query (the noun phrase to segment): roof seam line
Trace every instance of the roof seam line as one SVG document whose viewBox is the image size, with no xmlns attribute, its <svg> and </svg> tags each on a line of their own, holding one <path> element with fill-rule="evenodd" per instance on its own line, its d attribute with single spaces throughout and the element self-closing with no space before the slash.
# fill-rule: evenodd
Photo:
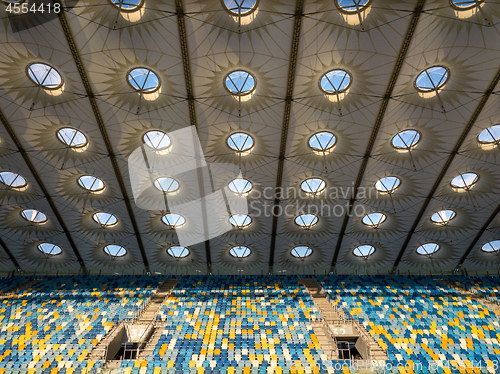
<svg viewBox="0 0 500 374">
<path fill-rule="evenodd" d="M 404 39 L 389 82 L 368 143 L 368 145 L 364 156 L 356 179 L 352 196 L 349 201 L 346 213 L 344 217 L 332 260 L 331 267 L 333 268 L 336 264 L 342 243 L 356 198 L 358 190 L 361 184 L 371 154 L 380 128 L 398 77 L 401 70 L 412 39 L 416 29 L 423 8 L 425 4 L 425 0 L 419 0 L 415 7 Z"/>
<path fill-rule="evenodd" d="M 412 236 L 425 212 L 429 204 L 437 190 L 456 155 L 460 149 L 469 133 L 487 102 L 493 90 L 500 81 L 500 68 L 485 92 L 460 136 L 441 171 L 432 187 L 421 208 L 397 257 L 392 270 L 394 272 L 399 264 Z M 473 240 L 460 261 L 460 266 L 480 238 L 485 229 L 484 225 L 483 227 Z M 494 211 L 496 212 L 500 211 L 500 206 Z M 492 215 L 491 219 L 495 219 Z"/>
<path fill-rule="evenodd" d="M 42 194 L 49 204 L 70 245 L 82 269 L 86 272 L 86 267 L 73 239 L 61 215 L 40 176 L 33 164 L 27 152 L 2 111 L 0 109 L 0 120 L 9 134 L 9 135 L 15 144 L 25 163 L 42 191 Z"/>
<path fill-rule="evenodd" d="M 119 168 L 116 155 L 115 154 L 101 114 L 87 75 L 84 68 L 79 52 L 63 8 L 58 16 L 69 47 L 71 51 L 73 58 L 91 105 L 93 113 L 111 161 L 112 166 L 122 194 L 130 220 L 133 226 L 134 232 L 141 254 L 146 271 L 150 271 L 144 245 L 141 237 L 140 232 L 126 188 L 123 177 Z"/>
<path fill-rule="evenodd" d="M 187 32 L 186 31 L 185 15 L 183 3 L 183 0 L 175 0 L 177 20 L 182 61 L 185 81 L 188 105 L 189 115 L 191 125 L 198 131 L 198 127 L 195 106 L 195 101 L 189 55 Z M 211 272 L 211 254 L 210 243 L 209 239 L 204 241 L 207 264 L 207 268 L 209 275 Z M 201 193 L 204 197 L 205 194 L 204 189 L 202 172 L 200 167 L 197 167 L 198 179 Z M 198 165 L 200 157 L 196 157 Z"/>
<path fill-rule="evenodd" d="M 269 272 L 273 273 L 274 258 L 277 234 L 278 214 L 274 214 L 280 203 L 281 196 L 278 192 L 282 186 L 287 139 L 290 120 L 291 105 L 293 101 L 292 98 L 298 58 L 300 36 L 303 14 L 304 0 L 297 0 L 292 37 L 289 68 L 288 73 L 287 91 L 286 91 L 283 120 L 280 147 L 280 152 L 278 160 L 278 167 L 275 191 L 276 197 L 274 201 L 272 227 L 270 248 L 269 267 Z"/>
</svg>

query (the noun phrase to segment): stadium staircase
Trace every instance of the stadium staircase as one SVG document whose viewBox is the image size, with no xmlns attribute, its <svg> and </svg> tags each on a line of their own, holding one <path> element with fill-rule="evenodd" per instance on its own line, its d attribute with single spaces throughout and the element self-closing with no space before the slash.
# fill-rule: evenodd
<svg viewBox="0 0 500 374">
<path fill-rule="evenodd" d="M 484 297 L 479 294 L 476 294 L 462 287 L 459 282 L 453 282 L 449 280 L 443 279 L 436 279 L 437 281 L 446 286 L 460 293 L 464 296 L 469 298 L 488 307 L 489 310 L 494 311 L 500 312 L 500 305 L 490 301 Z"/>
<path fill-rule="evenodd" d="M 318 309 L 325 323 L 324 328 L 328 329 L 328 335 L 332 341 L 330 345 L 336 353 L 331 359 L 338 359 L 338 352 L 336 348 L 336 338 L 331 332 L 334 324 L 351 325 L 353 330 L 354 331 L 358 331 L 360 338 L 363 339 L 368 347 L 368 355 L 367 359 L 378 362 L 389 360 L 385 351 L 369 333 L 363 324 L 349 318 L 345 314 L 339 315 L 330 302 L 322 288 L 315 278 L 303 278 L 302 282 Z M 321 333 L 316 331 L 317 327 L 313 325 L 314 330 L 316 334 Z M 370 373 L 371 371 L 367 369 L 366 373 Z"/>
<path fill-rule="evenodd" d="M 145 339 L 142 343 L 138 357 L 143 357 L 146 353 L 149 346 L 154 347 L 163 329 L 161 328 L 155 329 L 155 322 L 157 313 L 161 308 L 165 300 L 170 294 L 178 282 L 178 279 L 165 279 L 159 286 L 156 292 L 138 313 L 130 319 L 124 320 L 114 326 L 91 352 L 89 358 L 96 361 L 101 360 L 105 363 L 104 367 L 108 369 L 118 367 L 121 361 L 107 359 L 108 348 L 115 338 L 127 324 L 142 325 L 148 325 L 146 329 Z M 151 335 L 151 328 L 153 331 Z"/>
</svg>

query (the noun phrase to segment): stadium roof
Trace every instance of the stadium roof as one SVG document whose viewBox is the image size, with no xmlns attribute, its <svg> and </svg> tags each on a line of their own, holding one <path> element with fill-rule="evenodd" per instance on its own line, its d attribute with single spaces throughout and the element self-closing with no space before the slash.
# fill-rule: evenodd
<svg viewBox="0 0 500 374">
<path fill-rule="evenodd" d="M 498 270 L 500 263 L 500 142 L 500 1 L 284 0 L 154 0 L 106 1 L 84 0 L 66 5 L 61 13 L 35 12 L 17 16 L 7 12 L 17 3 L 4 1 L 1 8 L 0 94 L 0 272 L 21 269 L 26 272 L 150 272 L 237 274 L 335 271 L 339 273 L 446 272 L 463 267 L 470 271 Z M 127 162 L 131 153 L 145 145 L 161 150 L 175 145 L 174 130 L 195 126 L 207 162 L 239 165 L 245 180 L 218 180 L 214 189 L 228 188 L 249 197 L 249 214 L 232 217 L 233 230 L 184 249 L 171 227 L 189 225 L 189 220 L 162 209 L 142 209 L 136 204 Z M 167 176 L 153 183 L 166 195 L 183 189 L 182 183 Z M 304 203 L 320 206 L 320 212 L 301 211 Z M 287 192 L 304 191 L 306 195 L 275 195 L 283 187 Z"/>
</svg>

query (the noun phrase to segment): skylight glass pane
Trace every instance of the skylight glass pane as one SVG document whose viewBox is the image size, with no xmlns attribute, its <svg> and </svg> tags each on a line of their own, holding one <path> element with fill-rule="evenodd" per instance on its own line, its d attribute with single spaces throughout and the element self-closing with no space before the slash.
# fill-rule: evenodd
<svg viewBox="0 0 500 374">
<path fill-rule="evenodd" d="M 333 148 L 336 142 L 336 138 L 334 134 L 330 132 L 326 131 L 322 131 L 315 134 L 310 137 L 308 143 L 311 148 L 317 151 L 325 151 Z"/>
<path fill-rule="evenodd" d="M 126 255 L 127 251 L 124 247 L 114 244 L 111 244 L 104 247 L 104 252 L 112 257 L 121 257 Z"/>
<path fill-rule="evenodd" d="M 78 130 L 73 128 L 66 127 L 58 130 L 57 135 L 58 139 L 70 147 L 74 147 L 76 148 L 85 146 L 87 143 L 87 138 L 84 133 Z"/>
<path fill-rule="evenodd" d="M 62 253 L 62 249 L 58 246 L 54 244 L 45 242 L 43 243 L 38 244 L 37 248 L 43 253 L 49 256 L 61 254 Z"/>
<path fill-rule="evenodd" d="M 375 247 L 371 245 L 362 245 L 357 247 L 353 250 L 353 254 L 358 257 L 362 257 L 366 258 L 371 255 L 375 252 Z"/>
<path fill-rule="evenodd" d="M 167 249 L 167 253 L 171 256 L 177 259 L 183 258 L 188 256 L 190 252 L 191 251 L 187 248 L 182 246 L 172 246 Z"/>
<path fill-rule="evenodd" d="M 301 245 L 300 245 L 291 249 L 291 255 L 297 258 L 303 259 L 311 255 L 313 251 L 312 250 L 309 246 Z"/>
<path fill-rule="evenodd" d="M 30 222 L 40 224 L 45 222 L 48 220 L 47 216 L 43 213 L 37 210 L 33 209 L 26 209 L 21 212 L 22 217 Z"/>
<path fill-rule="evenodd" d="M 78 178 L 78 182 L 81 187 L 89 191 L 95 192 L 103 190 L 105 186 L 104 182 L 100 179 L 94 176 L 88 175 L 83 175 Z"/>
<path fill-rule="evenodd" d="M 135 9 L 139 7 L 142 3 L 142 0 L 111 0 L 115 6 L 116 5 L 119 8 L 126 11 L 130 11 Z"/>
<path fill-rule="evenodd" d="M 462 10 L 464 10 L 475 6 L 480 3 L 484 1 L 485 0 L 451 0 L 452 4 L 456 7 Z"/>
<path fill-rule="evenodd" d="M 246 71 L 242 70 L 235 70 L 227 75 L 225 79 L 225 83 L 226 87 L 232 94 L 241 95 L 245 95 L 250 93 L 254 90 L 255 86 L 255 80 L 254 76 L 250 73 Z"/>
<path fill-rule="evenodd" d="M 167 177 L 159 177 L 161 178 L 157 178 L 154 182 L 154 186 L 159 190 L 167 193 L 171 193 L 177 191 L 180 187 L 179 182 L 173 178 Z"/>
<path fill-rule="evenodd" d="M 351 81 L 351 75 L 347 71 L 339 69 L 335 69 L 330 71 L 326 73 L 321 77 L 320 84 L 321 89 L 326 93 L 331 94 L 335 94 L 340 93 L 346 90 L 350 87 Z"/>
<path fill-rule="evenodd" d="M 367 6 L 370 0 L 335 0 L 337 4 L 338 7 L 342 10 L 346 12 L 356 12 L 361 10 Z"/>
<path fill-rule="evenodd" d="M 241 259 L 247 257 L 251 254 L 251 251 L 249 247 L 241 245 L 237 246 L 235 246 L 230 249 L 229 252 L 232 256 Z"/>
<path fill-rule="evenodd" d="M 118 220 L 116 216 L 112 214 L 103 212 L 98 212 L 93 215 L 93 217 L 94 221 L 104 227 L 109 227 L 113 226 L 117 224 Z"/>
<path fill-rule="evenodd" d="M 45 88 L 50 89 L 54 89 L 59 88 L 62 84 L 62 77 L 58 71 L 50 65 L 43 63 L 33 63 L 28 66 L 28 75 L 33 82 Z"/>
<path fill-rule="evenodd" d="M 478 179 L 478 175 L 476 173 L 468 172 L 470 173 L 465 173 L 460 175 L 456 177 L 451 181 L 451 185 L 456 188 L 461 189 L 465 189 L 467 190 L 471 188 L 476 183 Z"/>
<path fill-rule="evenodd" d="M 435 67 L 430 67 L 420 73 L 415 80 L 415 84 L 418 90 L 426 92 L 436 90 L 442 87 L 446 82 L 448 78 L 448 71 L 445 67 L 441 66 L 433 66 Z"/>
<path fill-rule="evenodd" d="M 9 171 L 4 171 L 0 172 L 0 182 L 10 187 L 15 188 L 19 188 L 23 187 L 27 185 L 27 183 L 26 179 L 19 174 Z"/>
<path fill-rule="evenodd" d="M 236 178 L 229 182 L 228 186 L 231 191 L 237 194 L 245 194 L 249 193 L 252 189 L 253 187 L 252 183 L 248 180 L 244 178 Z"/>
<path fill-rule="evenodd" d="M 229 219 L 229 222 L 234 226 L 238 228 L 242 228 L 246 227 L 250 225 L 252 221 L 252 219 L 249 215 L 243 214 L 234 214 L 236 215 L 232 215 Z"/>
<path fill-rule="evenodd" d="M 159 88 L 160 84 L 158 76 L 152 70 L 145 68 L 135 68 L 130 70 L 128 74 L 128 81 L 137 91 L 146 93 L 155 91 Z"/>
<path fill-rule="evenodd" d="M 244 152 L 249 150 L 253 148 L 254 142 L 253 138 L 249 135 L 245 133 L 240 132 L 232 134 L 227 140 L 227 143 L 230 148 L 238 152 Z"/>
<path fill-rule="evenodd" d="M 294 221 L 298 226 L 305 228 L 309 228 L 313 226 L 317 223 L 319 219 L 316 215 L 310 214 L 301 214 L 296 217 Z"/>
<path fill-rule="evenodd" d="M 481 143 L 498 143 L 500 140 L 500 123 L 485 129 L 479 134 L 478 139 Z"/>
<path fill-rule="evenodd" d="M 161 131 L 157 130 L 150 130 L 145 133 L 143 137 L 145 144 L 154 149 L 159 150 L 163 150 L 169 147 L 171 143 L 169 136 L 165 133 Z"/>
<path fill-rule="evenodd" d="M 161 219 L 163 223 L 172 228 L 177 228 L 182 226 L 185 224 L 186 220 L 182 215 L 174 213 L 170 213 L 163 215 Z"/>
<path fill-rule="evenodd" d="M 429 255 L 434 253 L 438 251 L 440 247 L 439 244 L 435 243 L 426 243 L 421 245 L 416 249 L 416 252 L 421 255 Z"/>
<path fill-rule="evenodd" d="M 370 227 L 376 227 L 378 226 L 386 220 L 387 216 L 385 214 L 378 212 L 374 212 L 376 213 L 370 213 L 363 217 L 362 222 L 366 225 Z"/>
<path fill-rule="evenodd" d="M 431 216 L 431 221 L 437 224 L 445 224 L 452 220 L 455 217 L 456 213 L 452 210 L 447 210 L 442 210 L 435 213 Z"/>
<path fill-rule="evenodd" d="M 420 138 L 420 133 L 415 130 L 403 130 L 395 135 L 392 139 L 392 144 L 395 148 L 408 150 L 412 148 L 419 142 Z"/>
<path fill-rule="evenodd" d="M 244 15 L 256 9 L 257 1 L 258 0 L 224 0 L 224 4 L 228 10 L 232 13 L 236 15 Z"/>
<path fill-rule="evenodd" d="M 397 177 L 391 176 L 383 178 L 382 178 L 375 183 L 375 187 L 379 192 L 386 193 L 391 193 L 395 191 L 400 185 L 401 184 L 401 180 Z"/>
<path fill-rule="evenodd" d="M 301 189 L 308 194 L 318 194 L 322 192 L 326 187 L 326 183 L 323 179 L 317 178 L 308 178 L 301 183 Z"/>
<path fill-rule="evenodd" d="M 500 240 L 495 240 L 487 243 L 482 246 L 482 250 L 485 252 L 498 252 L 500 249 Z"/>
</svg>

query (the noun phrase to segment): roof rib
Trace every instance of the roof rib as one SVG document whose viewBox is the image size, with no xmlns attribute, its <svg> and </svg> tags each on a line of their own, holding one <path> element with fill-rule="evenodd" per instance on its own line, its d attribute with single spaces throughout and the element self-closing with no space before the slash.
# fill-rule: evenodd
<svg viewBox="0 0 500 374">
<path fill-rule="evenodd" d="M 94 94 L 92 90 L 90 82 L 84 68 L 83 63 L 81 58 L 63 8 L 61 11 L 58 15 L 61 25 L 76 65 L 87 95 L 89 99 L 96 121 L 111 161 L 113 169 L 123 197 L 130 220 L 132 224 L 145 267 L 148 272 L 150 271 L 147 257 L 138 226 L 123 178 L 110 140 Z"/>
<path fill-rule="evenodd" d="M 275 213 L 280 204 L 281 196 L 281 189 L 283 180 L 284 166 L 289 125 L 293 91 L 297 64 L 298 59 L 299 43 L 302 21 L 304 4 L 304 0 L 297 0 L 292 37 L 291 50 L 286 93 L 282 129 L 278 165 L 273 212 L 272 230 L 270 247 L 269 272 L 273 273 L 274 258 L 277 234 L 278 221 L 279 217 Z"/>
<path fill-rule="evenodd" d="M 362 161 L 353 189 L 352 197 L 350 198 L 348 208 L 342 224 L 335 250 L 331 265 L 332 269 L 335 267 L 342 243 L 357 195 L 360 186 L 369 160 L 380 128 L 388 106 L 394 88 L 405 58 L 410 46 L 410 43 L 414 34 L 426 0 L 419 0 L 414 8 L 410 22 L 400 51 L 388 85 L 380 108 L 364 155 Z"/>
<path fill-rule="evenodd" d="M 28 154 L 2 111 L 0 109 L 0 120 L 6 129 L 26 164 L 41 190 L 45 198 L 49 204 L 58 222 L 67 238 L 69 243 L 83 270 L 86 274 L 86 267 L 73 239 L 57 207 L 49 193 Z M 6 251 L 12 259 L 14 258 L 10 253 Z M 17 262 L 12 261 L 18 266 Z M 5 249 L 4 245 L 1 246 Z"/>
<path fill-rule="evenodd" d="M 194 94 L 191 71 L 187 36 L 186 29 L 184 8 L 182 0 L 175 0 L 179 36 L 185 81 L 187 96 L 190 121 L 191 125 L 198 129 L 196 116 Z M 207 270 L 210 275 L 212 271 L 211 266 L 211 259 L 210 240 L 205 240 L 205 250 L 207 262 Z M 202 195 L 205 195 L 204 191 L 202 171 L 198 167 L 198 178 Z M 207 217 L 205 204 L 204 206 L 205 212 L 204 216 Z M 196 158 L 198 163 L 199 158 L 197 156 Z"/>
<path fill-rule="evenodd" d="M 488 228 L 493 221 L 500 212 L 500 205 L 497 206 L 497 207 L 492 213 L 486 222 L 478 232 L 477 234 L 472 241 L 464 254 L 460 260 L 456 268 L 460 268 L 463 264 L 467 258 L 470 253 L 474 248 L 477 244 L 481 237 Z"/>
<path fill-rule="evenodd" d="M 20 265 L 19 264 L 5 243 L 0 236 L 0 245 L 4 250 L 6 252 L 10 259 L 16 267 L 16 269 L 20 269 Z"/>
<path fill-rule="evenodd" d="M 457 154 L 484 107 L 487 101 L 500 81 L 500 69 L 499 69 L 488 88 L 483 94 L 480 101 L 463 131 L 436 180 L 420 209 L 404 243 L 394 264 L 392 271 L 394 272 L 399 264 L 413 234 L 417 227 L 429 204 L 440 185 L 452 162 Z M 480 235 L 478 234 L 471 244 L 466 252 L 466 256 L 475 244 L 474 240 L 479 240 Z M 465 257 L 464 256 L 460 262 L 462 264 Z"/>
</svg>

